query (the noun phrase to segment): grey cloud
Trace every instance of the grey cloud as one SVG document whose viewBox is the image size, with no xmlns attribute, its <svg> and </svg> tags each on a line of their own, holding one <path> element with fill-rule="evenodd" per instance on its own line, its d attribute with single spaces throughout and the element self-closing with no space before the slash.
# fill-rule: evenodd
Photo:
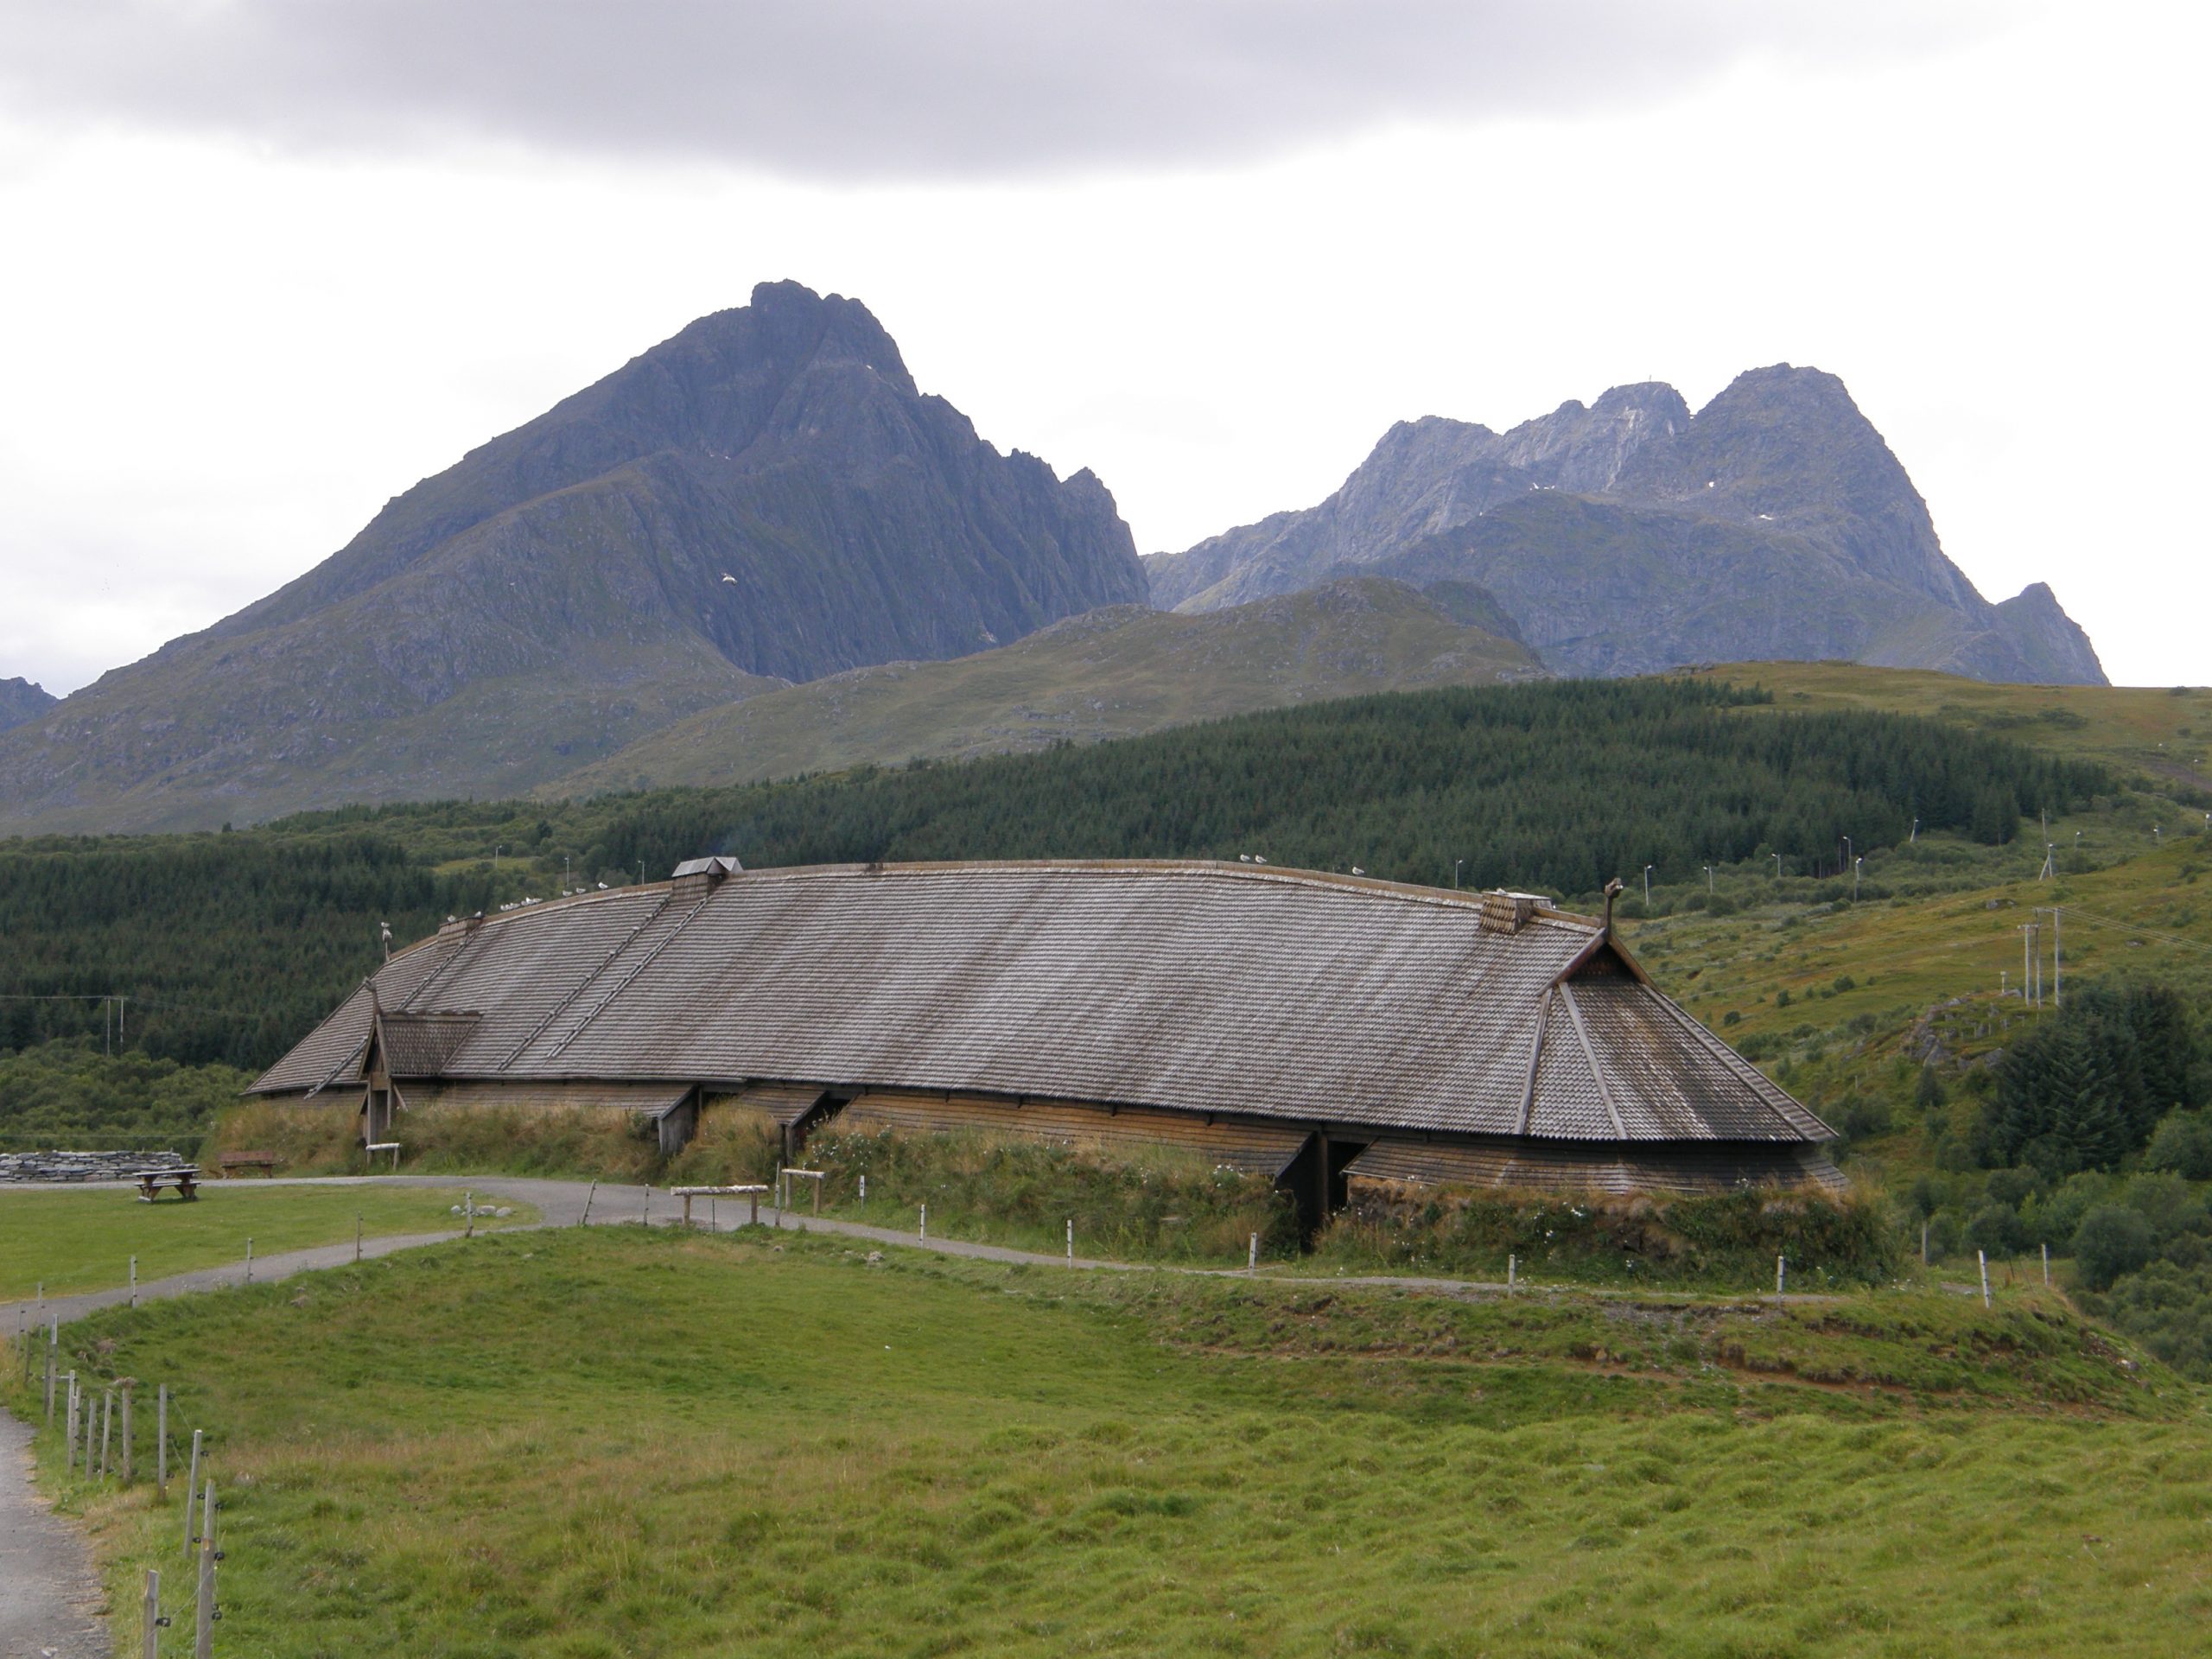
<svg viewBox="0 0 2212 1659">
<path fill-rule="evenodd" d="M 698 158 L 815 179 L 977 177 L 1238 160 L 1405 121 L 1459 121 L 1649 105 L 1688 92 L 1750 60 L 1817 66 L 1916 56 L 1997 29 L 2017 8 L 1886 1 L 1779 5 L 1761 0 L 792 0 L 786 3 L 705 3 L 696 0 L 10 0 L 0 5 L 0 96 L 19 116 L 230 132 L 282 148 L 378 152 L 485 140 L 569 153 Z"/>
</svg>

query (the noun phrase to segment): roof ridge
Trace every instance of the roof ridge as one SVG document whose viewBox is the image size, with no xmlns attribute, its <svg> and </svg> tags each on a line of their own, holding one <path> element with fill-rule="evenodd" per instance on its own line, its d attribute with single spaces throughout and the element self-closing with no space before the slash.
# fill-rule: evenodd
<svg viewBox="0 0 2212 1659">
<path fill-rule="evenodd" d="M 909 861 L 750 867 L 730 880 L 748 881 L 863 877 L 871 879 L 990 873 L 1096 874 L 1128 874 L 1219 876 L 1293 886 L 1315 887 L 1471 911 L 1478 911 L 1485 895 L 1507 889 L 1441 888 L 1360 874 L 1285 865 L 1256 865 L 1205 858 L 1047 858 L 1028 859 Z M 1603 927 L 1599 918 L 1547 904 L 1535 910 L 1535 920 L 1593 930 Z"/>
</svg>

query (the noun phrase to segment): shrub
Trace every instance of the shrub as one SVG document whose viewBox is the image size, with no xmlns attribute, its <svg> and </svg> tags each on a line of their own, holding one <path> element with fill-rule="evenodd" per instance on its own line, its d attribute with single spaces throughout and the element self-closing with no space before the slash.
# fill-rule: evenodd
<svg viewBox="0 0 2212 1659">
<path fill-rule="evenodd" d="M 2172 1173 L 2145 1173 L 2129 1179 L 2122 1191 L 2121 1202 L 2149 1220 L 2161 1249 L 2182 1236 L 2204 1232 L 2208 1221 L 2205 1206 L 2184 1179 Z"/>
<path fill-rule="evenodd" d="M 1792 994 L 1789 988 L 1783 988 L 1777 990 L 1775 995 L 1775 1007 L 1778 1009 L 1785 1008 L 1790 1006 L 1792 1000 Z"/>
<path fill-rule="evenodd" d="M 2145 1170 L 2167 1171 L 2192 1181 L 2212 1180 L 2212 1113 L 2177 1111 L 2158 1121 L 2142 1160 Z"/>
<path fill-rule="evenodd" d="M 1892 1127 L 1891 1108 L 1885 1099 L 1854 1090 L 1822 1114 L 1827 1122 L 1848 1140 L 1856 1141 L 1884 1134 Z"/>
<path fill-rule="evenodd" d="M 2139 1270 L 2152 1259 L 2157 1241 L 2152 1223 L 2138 1211 L 2119 1205 L 2101 1205 L 2088 1211 L 2074 1236 L 2071 1249 L 2085 1283 L 2093 1290 L 2106 1290 L 2120 1276 Z"/>
<path fill-rule="evenodd" d="M 2042 1185 L 2037 1172 L 2026 1166 L 1992 1171 L 1986 1184 L 1986 1192 L 1992 1201 L 2017 1208 L 2022 1205 Z"/>
<path fill-rule="evenodd" d="M 2109 1200 L 2116 1183 L 2111 1178 L 2084 1172 L 2069 1177 L 2057 1186 L 2026 1202 L 2023 1211 L 2037 1242 L 2066 1249 L 2090 1210 Z"/>
<path fill-rule="evenodd" d="M 2202 1265 L 2190 1268 L 2162 1261 L 2115 1281 L 2108 1295 L 2097 1300 L 2092 1311 L 2124 1333 L 2136 1338 L 2156 1357 L 2198 1380 L 2212 1381 L 2212 1271 Z"/>
<path fill-rule="evenodd" d="M 2008 1204 L 1993 1201 L 1977 1211 L 1967 1223 L 1966 1235 L 1967 1246 L 1996 1256 L 2010 1256 L 2024 1253 L 2032 1241 L 2019 1212 Z"/>
</svg>

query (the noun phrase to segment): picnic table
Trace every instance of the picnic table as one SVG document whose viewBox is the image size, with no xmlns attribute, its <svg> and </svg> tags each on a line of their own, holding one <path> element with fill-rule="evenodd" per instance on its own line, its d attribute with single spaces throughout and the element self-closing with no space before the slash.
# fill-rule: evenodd
<svg viewBox="0 0 2212 1659">
<path fill-rule="evenodd" d="M 139 1170 L 133 1177 L 137 1184 L 139 1202 L 154 1202 L 163 1187 L 174 1187 L 182 1201 L 196 1200 L 199 1170 L 194 1165 Z"/>
</svg>

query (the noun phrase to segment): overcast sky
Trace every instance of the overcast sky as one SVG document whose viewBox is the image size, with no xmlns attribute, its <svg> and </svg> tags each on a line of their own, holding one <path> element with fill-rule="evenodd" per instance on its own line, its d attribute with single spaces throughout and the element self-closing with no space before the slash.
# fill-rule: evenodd
<svg viewBox="0 0 2212 1659">
<path fill-rule="evenodd" d="M 1394 420 L 1437 413 L 1503 426 L 1624 381 L 1662 378 L 1700 405 L 1740 369 L 1786 359 L 1840 374 L 1927 496 L 1947 549 L 1991 599 L 2048 580 L 2123 683 L 2212 680 L 2203 474 L 2205 60 L 2212 24 L 2199 7 L 1618 3 L 1274 4 L 1270 0 L 810 0 L 791 4 L 572 4 L 562 0 L 0 0 L 0 669 L 65 692 L 260 595 L 340 547 L 386 499 L 766 278 L 861 297 L 898 339 L 919 383 L 952 400 L 992 442 L 1102 475 L 1147 551 L 1325 496 Z"/>
</svg>

